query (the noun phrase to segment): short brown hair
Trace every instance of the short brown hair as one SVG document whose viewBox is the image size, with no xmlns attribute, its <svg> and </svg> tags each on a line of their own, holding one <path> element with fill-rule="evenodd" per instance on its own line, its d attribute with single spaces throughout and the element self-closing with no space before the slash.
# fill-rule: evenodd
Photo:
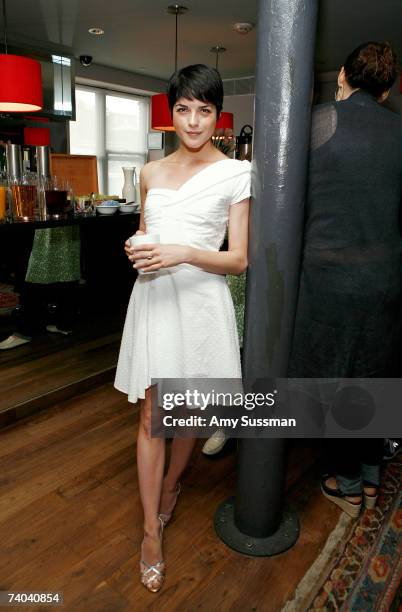
<svg viewBox="0 0 402 612">
<path fill-rule="evenodd" d="M 390 89 L 394 83 L 398 75 L 396 53 L 388 42 L 381 43 L 375 42 L 367 42 L 356 48 L 347 58 L 344 64 L 345 75 L 348 83 L 352 88 L 359 88 L 366 91 L 377 98 Z"/>
<path fill-rule="evenodd" d="M 216 108 L 217 115 L 217 119 L 219 119 L 223 104 L 223 84 L 219 72 L 214 68 L 201 64 L 195 64 L 183 68 L 177 71 L 170 77 L 167 90 L 169 108 L 171 113 L 177 100 L 181 98 L 196 99 L 213 104 Z"/>
</svg>

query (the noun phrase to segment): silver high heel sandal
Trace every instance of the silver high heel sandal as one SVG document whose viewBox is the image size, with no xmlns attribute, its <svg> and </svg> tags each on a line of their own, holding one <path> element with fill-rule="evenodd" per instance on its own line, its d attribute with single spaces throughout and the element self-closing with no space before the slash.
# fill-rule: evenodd
<svg viewBox="0 0 402 612">
<path fill-rule="evenodd" d="M 158 592 L 161 588 L 165 580 L 165 576 L 166 568 L 164 560 L 162 560 L 153 565 L 149 565 L 148 563 L 143 560 L 140 561 L 140 579 L 142 584 L 146 587 L 148 591 L 154 593 Z M 160 517 L 158 517 L 160 521 L 161 525 L 161 530 L 160 537 L 162 541 L 164 524 Z M 145 569 L 142 569 L 141 565 L 144 566 Z"/>
<path fill-rule="evenodd" d="M 165 527 L 171 519 L 175 508 L 176 506 L 178 497 L 181 491 L 181 486 L 179 482 L 177 484 L 175 494 L 176 492 L 176 497 L 174 505 L 170 513 L 159 513 L 158 517 L 161 521 Z"/>
</svg>

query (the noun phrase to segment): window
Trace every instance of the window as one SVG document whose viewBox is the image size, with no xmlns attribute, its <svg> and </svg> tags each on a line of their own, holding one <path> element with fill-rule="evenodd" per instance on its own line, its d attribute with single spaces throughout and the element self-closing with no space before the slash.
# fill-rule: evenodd
<svg viewBox="0 0 402 612">
<path fill-rule="evenodd" d="M 123 183 L 122 166 L 135 166 L 137 171 L 137 178 L 141 168 L 146 163 L 147 149 L 147 138 L 149 119 L 149 98 L 98 89 L 90 87 L 76 86 L 76 122 L 70 122 L 70 153 L 75 154 L 97 155 L 99 187 L 100 192 L 112 195 L 121 195 Z"/>
</svg>

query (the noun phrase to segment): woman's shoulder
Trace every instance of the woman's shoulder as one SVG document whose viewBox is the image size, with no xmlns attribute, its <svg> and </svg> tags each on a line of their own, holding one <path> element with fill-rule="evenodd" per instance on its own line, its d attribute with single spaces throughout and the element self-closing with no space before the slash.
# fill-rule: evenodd
<svg viewBox="0 0 402 612">
<path fill-rule="evenodd" d="M 143 185 L 147 186 L 152 180 L 154 176 L 159 176 L 162 169 L 165 165 L 164 160 L 155 160 L 146 163 L 142 168 L 140 172 L 140 181 Z"/>
<path fill-rule="evenodd" d="M 159 168 L 162 161 L 163 160 L 154 160 L 156 161 L 151 161 L 146 163 L 141 169 L 140 173 L 143 178 L 147 178 L 155 172 L 157 172 Z"/>
<path fill-rule="evenodd" d="M 229 161 L 228 167 L 233 170 L 235 174 L 239 172 L 241 172 L 250 171 L 251 167 L 251 163 L 247 160 L 246 159 L 242 160 L 228 158 L 228 163 Z"/>
<path fill-rule="evenodd" d="M 251 162 L 246 159 L 241 160 L 237 159 L 228 158 L 232 163 L 238 167 L 244 167 L 251 166 Z"/>
</svg>

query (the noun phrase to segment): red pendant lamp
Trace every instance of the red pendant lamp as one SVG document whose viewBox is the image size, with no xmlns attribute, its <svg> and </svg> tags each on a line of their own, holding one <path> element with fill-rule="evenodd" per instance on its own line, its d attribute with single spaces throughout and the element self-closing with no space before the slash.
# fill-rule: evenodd
<svg viewBox="0 0 402 612">
<path fill-rule="evenodd" d="M 151 124 L 153 130 L 166 131 L 174 131 L 174 127 L 172 122 L 172 118 L 168 104 L 168 99 L 166 94 L 157 94 L 151 97 L 151 115 L 152 119 Z"/>
<path fill-rule="evenodd" d="M 233 114 L 228 112 L 221 112 L 219 119 L 216 125 L 216 130 L 221 129 L 233 129 L 234 125 Z M 209 51 L 216 54 L 216 63 L 215 67 L 218 71 L 219 55 L 225 52 L 226 48 L 221 44 L 217 44 L 217 45 L 211 48 Z"/>
<path fill-rule="evenodd" d="M 234 125 L 233 118 L 233 114 L 228 112 L 221 112 L 219 119 L 216 125 L 216 129 L 231 129 L 233 130 Z"/>
<path fill-rule="evenodd" d="M 151 125 L 153 130 L 166 131 L 174 131 L 174 128 L 168 102 L 167 94 L 157 94 L 151 97 Z M 177 51 L 178 29 L 178 15 L 185 13 L 188 9 L 187 7 L 175 4 L 168 7 L 167 12 L 175 15 L 175 72 L 177 69 Z"/>
<path fill-rule="evenodd" d="M 3 1 L 4 37 L 5 53 L 0 54 L 0 112 L 35 112 L 41 110 L 43 106 L 43 102 L 41 72 L 41 66 L 39 62 L 30 58 L 9 54 L 7 52 L 7 30 L 6 7 L 6 0 Z"/>
<path fill-rule="evenodd" d="M 175 131 L 168 103 L 168 99 L 166 94 L 157 94 L 151 97 L 151 125 L 153 130 L 166 131 Z M 188 10 L 185 6 L 176 5 L 168 6 L 168 12 L 175 15 L 175 72 L 177 69 L 177 45 L 178 23 L 178 15 L 182 14 Z M 216 129 L 233 129 L 233 113 L 222 112 L 216 125 Z M 221 45 L 217 45 L 210 50 L 216 54 L 216 69 L 218 69 L 218 62 L 219 54 L 227 50 Z"/>
<path fill-rule="evenodd" d="M 24 129 L 24 144 L 32 146 L 50 146 L 50 128 L 26 127 Z"/>
</svg>

